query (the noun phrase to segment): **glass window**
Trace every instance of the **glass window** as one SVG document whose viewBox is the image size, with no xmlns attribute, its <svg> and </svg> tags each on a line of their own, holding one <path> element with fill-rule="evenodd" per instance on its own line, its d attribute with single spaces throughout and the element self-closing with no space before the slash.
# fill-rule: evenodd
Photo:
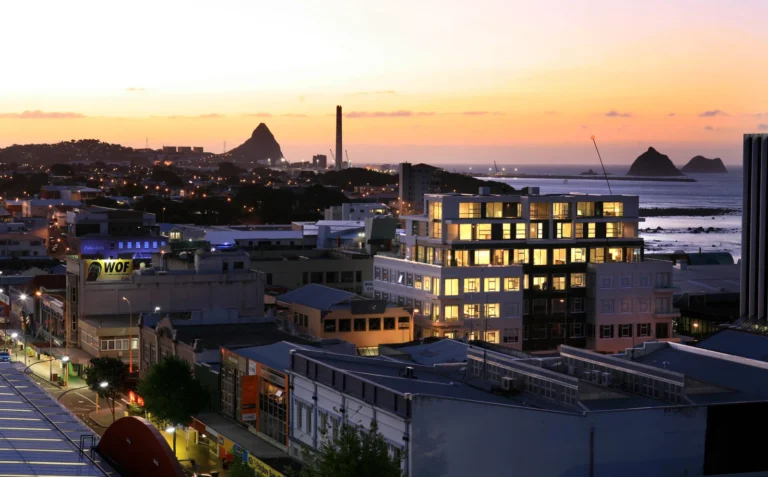
<svg viewBox="0 0 768 477">
<path fill-rule="evenodd" d="M 619 333 L 619 337 L 631 337 L 632 335 L 632 325 L 630 324 L 621 324 L 618 329 Z"/>
<path fill-rule="evenodd" d="M 480 292 L 480 278 L 465 278 L 464 281 L 464 293 L 475 293 Z"/>
<path fill-rule="evenodd" d="M 608 217 L 619 217 L 623 216 L 623 202 L 604 202 L 603 205 L 603 216 Z"/>
<path fill-rule="evenodd" d="M 559 299 L 553 299 L 551 304 L 552 308 L 552 314 L 564 314 L 566 311 L 566 299 L 562 298 L 557 298 Z"/>
<path fill-rule="evenodd" d="M 502 218 L 504 214 L 503 213 L 503 203 L 497 202 L 490 202 L 486 204 L 486 218 Z"/>
<path fill-rule="evenodd" d="M 435 222 L 431 223 L 432 229 L 431 237 L 436 238 L 442 238 L 442 223 L 440 222 Z"/>
<path fill-rule="evenodd" d="M 480 304 L 464 304 L 464 319 L 475 319 L 480 318 Z"/>
<path fill-rule="evenodd" d="M 527 290 L 528 288 L 529 290 L 529 276 L 528 274 L 524 274 L 523 277 L 523 288 Z"/>
<path fill-rule="evenodd" d="M 334 319 L 327 319 L 323 321 L 324 332 L 336 332 L 336 320 Z"/>
<path fill-rule="evenodd" d="M 481 204 L 478 202 L 461 202 L 459 205 L 459 218 L 481 218 Z"/>
<path fill-rule="evenodd" d="M 442 202 L 435 201 L 429 203 L 430 220 L 442 220 Z"/>
<path fill-rule="evenodd" d="M 414 287 L 417 289 L 422 289 L 422 275 L 420 275 L 416 274 L 414 277 Z"/>
<path fill-rule="evenodd" d="M 562 291 L 566 289 L 566 276 L 564 275 L 556 275 L 552 277 L 552 284 L 553 290 L 560 291 Z"/>
<path fill-rule="evenodd" d="M 603 339 L 608 339 L 613 338 L 613 325 L 601 325 L 600 328 L 600 338 Z"/>
<path fill-rule="evenodd" d="M 515 239 L 522 240 L 526 238 L 526 224 L 524 223 L 516 223 L 515 226 Z"/>
<path fill-rule="evenodd" d="M 595 206 L 594 202 L 577 202 L 577 216 L 584 217 L 594 217 Z"/>
<path fill-rule="evenodd" d="M 436 295 L 440 295 L 440 279 L 436 277 L 433 277 L 432 288 L 433 286 L 433 294 Z"/>
<path fill-rule="evenodd" d="M 350 332 L 351 330 L 351 320 L 349 319 L 339 319 L 338 322 L 339 328 L 339 332 Z"/>
<path fill-rule="evenodd" d="M 133 243 L 129 241 L 127 243 L 127 247 L 128 249 L 132 249 L 133 247 L 132 248 Z"/>
<path fill-rule="evenodd" d="M 610 299 L 603 299 L 605 300 L 600 300 L 601 313 L 611 314 L 614 313 L 614 300 Z"/>
<path fill-rule="evenodd" d="M 500 316 L 499 311 L 500 307 L 498 303 L 488 303 L 490 304 L 485 304 L 484 307 L 485 312 L 484 314 L 486 318 L 497 318 Z"/>
<path fill-rule="evenodd" d="M 572 312 L 576 313 L 580 313 L 584 312 L 584 299 L 582 298 L 573 298 L 571 299 L 572 303 Z"/>
<path fill-rule="evenodd" d="M 568 239 L 572 238 L 572 224 L 569 222 L 558 222 L 556 225 L 556 238 L 561 239 Z"/>
<path fill-rule="evenodd" d="M 425 276 L 423 280 L 423 289 L 428 292 L 431 291 L 431 286 L 432 278 L 427 276 Z"/>
<path fill-rule="evenodd" d="M 629 298 L 622 298 L 621 301 L 621 313 L 631 313 L 632 311 L 632 300 Z"/>
<path fill-rule="evenodd" d="M 561 249 L 553 249 L 553 265 L 565 265 L 567 262 L 567 249 L 563 248 Z"/>
<path fill-rule="evenodd" d="M 549 289 L 549 286 L 547 282 L 547 275 L 535 275 L 533 278 L 533 290 L 538 291 L 545 291 Z"/>
<path fill-rule="evenodd" d="M 530 204 L 530 218 L 535 220 L 538 219 L 549 219 L 549 204 L 545 203 L 537 203 L 535 202 Z"/>
<path fill-rule="evenodd" d="M 602 248 L 590 248 L 590 263 L 605 263 L 605 249 L 601 247 Z"/>
<path fill-rule="evenodd" d="M 366 331 L 366 321 L 368 321 L 364 318 L 357 318 L 355 319 L 354 320 L 354 331 Z"/>
<path fill-rule="evenodd" d="M 493 265 L 509 265 L 509 250 L 497 249 L 493 251 Z"/>
<path fill-rule="evenodd" d="M 444 313 L 445 321 L 454 321 L 458 320 L 459 316 L 459 309 L 458 305 L 448 305 L 444 307 Z"/>
<path fill-rule="evenodd" d="M 571 263 L 582 263 L 586 262 L 586 248 L 571 248 Z"/>
<path fill-rule="evenodd" d="M 575 238 L 579 239 L 584 238 L 584 224 L 582 223 L 576 223 L 575 226 Z"/>
<path fill-rule="evenodd" d="M 529 239 L 540 239 L 544 238 L 544 224 L 540 222 L 533 222 L 529 224 Z"/>
<path fill-rule="evenodd" d="M 533 249 L 533 265 L 547 265 L 547 249 Z"/>
<path fill-rule="evenodd" d="M 587 238 L 595 238 L 596 236 L 596 224 L 594 223 L 588 223 L 587 226 Z"/>
<path fill-rule="evenodd" d="M 527 264 L 529 260 L 529 253 L 528 249 L 515 249 L 513 255 L 513 262 L 519 264 Z"/>
<path fill-rule="evenodd" d="M 606 238 L 621 238 L 623 235 L 623 223 L 606 223 Z"/>
<path fill-rule="evenodd" d="M 637 327 L 638 329 L 637 336 L 642 337 L 646 337 L 650 336 L 650 324 L 646 323 L 642 324 L 638 324 Z"/>
<path fill-rule="evenodd" d="M 475 265 L 490 265 L 490 258 L 491 257 L 490 250 L 474 250 Z"/>
<path fill-rule="evenodd" d="M 538 316 L 542 315 L 546 315 L 547 311 L 547 299 L 534 299 L 532 307 L 532 314 Z"/>
<path fill-rule="evenodd" d="M 459 240 L 472 240 L 472 224 L 459 224 Z"/>
<path fill-rule="evenodd" d="M 491 240 L 492 236 L 491 229 L 492 229 L 491 224 L 477 224 L 476 230 L 476 234 L 477 240 Z"/>
<path fill-rule="evenodd" d="M 622 262 L 623 260 L 623 249 L 619 247 L 613 247 L 608 249 L 608 251 L 609 261 L 614 262 Z"/>
<path fill-rule="evenodd" d="M 492 277 L 490 278 L 485 278 L 484 283 L 484 292 L 497 292 L 501 291 L 500 286 L 500 277 Z"/>
<path fill-rule="evenodd" d="M 459 279 L 444 279 L 444 295 L 449 296 L 454 296 L 459 294 Z"/>
<path fill-rule="evenodd" d="M 516 277 L 509 277 L 504 279 L 504 291 L 519 291 L 520 289 L 520 279 Z"/>
<path fill-rule="evenodd" d="M 570 286 L 573 288 L 584 288 L 586 285 L 585 273 L 572 273 L 570 276 Z"/>
<path fill-rule="evenodd" d="M 553 209 L 552 218 L 561 220 L 570 218 L 570 203 L 553 203 Z"/>
<path fill-rule="evenodd" d="M 502 239 L 505 240 L 511 240 L 512 238 L 512 224 L 508 223 L 504 223 L 503 225 L 502 223 Z"/>
<path fill-rule="evenodd" d="M 638 248 L 632 247 L 634 248 L 628 248 L 627 251 L 627 257 L 626 261 L 629 262 L 635 263 L 636 262 L 640 262 L 641 260 L 641 252 L 640 248 Z"/>
<path fill-rule="evenodd" d="M 395 328 L 395 318 L 393 317 L 384 317 L 383 320 L 384 330 L 394 330 Z"/>
</svg>

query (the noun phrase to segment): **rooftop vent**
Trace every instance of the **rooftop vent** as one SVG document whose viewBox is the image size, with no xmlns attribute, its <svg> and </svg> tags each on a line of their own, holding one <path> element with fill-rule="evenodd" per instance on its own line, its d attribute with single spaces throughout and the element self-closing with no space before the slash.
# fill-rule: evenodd
<svg viewBox="0 0 768 477">
<path fill-rule="evenodd" d="M 414 367 L 409 366 L 407 367 L 406 367 L 403 373 L 403 377 L 407 378 L 408 379 L 415 379 Z"/>
<path fill-rule="evenodd" d="M 478 194 L 482 196 L 490 195 L 490 187 L 485 187 L 479 187 L 479 191 Z"/>
</svg>

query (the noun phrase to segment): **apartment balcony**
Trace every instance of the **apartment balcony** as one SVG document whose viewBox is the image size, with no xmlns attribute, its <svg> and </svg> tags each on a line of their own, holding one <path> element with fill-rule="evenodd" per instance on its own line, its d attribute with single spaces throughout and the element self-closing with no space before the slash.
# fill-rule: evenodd
<svg viewBox="0 0 768 477">
<path fill-rule="evenodd" d="M 672 294 L 680 291 L 680 287 L 676 285 L 672 284 L 666 285 L 654 285 L 654 293 L 659 294 Z"/>
<path fill-rule="evenodd" d="M 675 319 L 680 318 L 681 314 L 679 309 L 670 309 L 672 310 L 658 311 L 654 311 L 653 318 L 660 319 Z"/>
</svg>

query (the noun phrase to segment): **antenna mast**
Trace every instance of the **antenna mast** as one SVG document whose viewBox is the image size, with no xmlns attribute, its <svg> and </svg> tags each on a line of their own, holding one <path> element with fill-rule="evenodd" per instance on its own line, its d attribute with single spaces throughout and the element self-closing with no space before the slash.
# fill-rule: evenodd
<svg viewBox="0 0 768 477">
<path fill-rule="evenodd" d="M 594 135 L 593 136 L 592 134 L 591 139 L 592 140 L 602 167 L 602 168 L 606 182 L 608 186 L 609 192 L 612 195 L 611 187 L 610 184 L 604 164 L 599 151 L 598 147 L 596 143 L 596 139 Z"/>
</svg>

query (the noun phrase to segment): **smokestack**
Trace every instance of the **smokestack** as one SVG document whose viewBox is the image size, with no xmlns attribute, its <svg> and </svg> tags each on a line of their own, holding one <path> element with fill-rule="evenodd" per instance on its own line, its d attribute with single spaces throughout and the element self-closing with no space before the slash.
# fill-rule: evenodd
<svg viewBox="0 0 768 477">
<path fill-rule="evenodd" d="M 339 105 L 337 105 L 336 116 L 336 151 L 335 164 L 336 170 L 341 170 L 343 167 L 343 155 L 342 132 L 342 107 Z"/>
</svg>

